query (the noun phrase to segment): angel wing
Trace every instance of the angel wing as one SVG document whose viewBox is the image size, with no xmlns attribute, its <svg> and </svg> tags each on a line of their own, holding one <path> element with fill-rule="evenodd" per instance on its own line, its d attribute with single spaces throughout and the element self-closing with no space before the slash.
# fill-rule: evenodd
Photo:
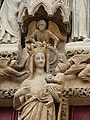
<svg viewBox="0 0 90 120">
<path fill-rule="evenodd" d="M 49 25 L 48 29 L 59 38 L 59 42 L 57 46 L 58 51 L 59 51 L 61 59 L 60 57 L 60 59 L 64 62 L 66 62 L 65 49 L 64 50 L 65 46 L 65 38 L 61 33 L 58 26 L 53 22 L 51 21 L 49 21 Z"/>
<path fill-rule="evenodd" d="M 58 27 L 54 22 L 50 21 L 49 20 L 49 24 L 48 29 L 57 36 L 60 40 L 64 40 L 64 38 L 60 32 L 60 31 Z"/>
<path fill-rule="evenodd" d="M 75 55 L 69 59 L 72 60 L 75 64 L 79 65 L 82 61 L 83 62 L 87 60 L 90 59 L 90 54 L 77 54 L 79 55 Z"/>
<path fill-rule="evenodd" d="M 57 36 L 60 40 L 64 40 L 64 37 L 62 36 L 58 27 L 54 22 L 50 21 L 49 20 L 49 24 L 48 29 Z M 27 40 L 29 36 L 35 31 L 36 27 L 36 21 L 34 21 L 30 23 L 28 27 Z"/>
<path fill-rule="evenodd" d="M 36 21 L 33 21 L 29 24 L 28 29 L 27 38 L 26 39 L 28 40 L 30 36 L 30 34 L 31 36 L 34 31 L 35 31 L 36 27 Z"/>
</svg>

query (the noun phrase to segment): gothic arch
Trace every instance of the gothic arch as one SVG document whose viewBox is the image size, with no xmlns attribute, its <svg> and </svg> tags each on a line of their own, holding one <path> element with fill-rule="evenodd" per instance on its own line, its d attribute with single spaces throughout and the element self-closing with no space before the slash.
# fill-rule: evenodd
<svg viewBox="0 0 90 120">
<path fill-rule="evenodd" d="M 47 2 L 43 0 L 44 1 L 38 1 L 32 5 L 30 9 L 31 9 L 30 12 L 30 14 L 34 16 L 36 12 L 37 12 L 40 6 L 43 6 L 45 10 L 48 14 L 49 15 L 51 15 L 52 14 L 51 7 L 50 3 L 47 1 Z"/>
<path fill-rule="evenodd" d="M 60 3 L 56 3 L 56 5 L 55 3 L 53 7 L 52 11 L 53 9 L 52 14 L 54 14 L 58 8 L 61 10 L 61 13 L 63 20 L 64 23 L 69 22 L 69 19 L 70 11 L 64 4 Z"/>
<path fill-rule="evenodd" d="M 49 1 L 41 0 L 39 1 L 38 1 L 32 4 L 30 9 L 29 14 L 34 16 L 36 12 L 37 12 L 41 5 L 42 6 L 43 6 L 48 15 L 49 17 L 49 15 L 53 16 L 57 9 L 60 8 L 62 14 L 61 14 L 63 18 L 63 22 L 66 23 L 64 22 L 69 22 L 69 18 L 70 12 L 69 5 L 61 2 L 60 4 L 60 2 L 56 2 L 53 4 Z"/>
</svg>

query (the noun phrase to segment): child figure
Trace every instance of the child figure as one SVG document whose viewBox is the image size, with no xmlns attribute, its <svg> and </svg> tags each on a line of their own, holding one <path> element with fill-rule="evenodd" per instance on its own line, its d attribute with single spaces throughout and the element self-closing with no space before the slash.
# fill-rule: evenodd
<svg viewBox="0 0 90 120">
<path fill-rule="evenodd" d="M 56 74 L 58 75 L 54 76 L 50 74 L 49 73 L 46 77 L 47 84 L 47 88 L 50 93 L 54 98 L 57 102 L 60 102 L 60 99 L 62 95 L 62 92 L 64 88 L 65 75 L 62 73 L 58 73 Z M 53 95 L 52 93 L 53 90 Z"/>
</svg>

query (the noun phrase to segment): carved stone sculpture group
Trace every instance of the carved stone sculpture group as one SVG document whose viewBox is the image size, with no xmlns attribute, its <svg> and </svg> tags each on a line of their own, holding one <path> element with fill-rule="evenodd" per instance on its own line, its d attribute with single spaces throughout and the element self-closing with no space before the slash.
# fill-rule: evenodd
<svg viewBox="0 0 90 120">
<path fill-rule="evenodd" d="M 55 102 L 60 104 L 61 106 L 62 98 L 62 92 L 64 88 L 64 85 L 65 77 L 63 73 L 58 73 L 54 76 L 51 74 L 49 72 L 48 55 L 47 57 L 48 52 L 47 43 L 36 42 L 35 44 L 31 44 L 31 47 L 29 52 L 30 56 L 30 62 L 29 64 L 30 74 L 28 78 L 24 80 L 24 81 L 14 95 L 14 106 L 19 112 L 20 110 L 19 120 L 34 120 L 32 119 L 39 120 L 44 120 L 42 119 L 49 120 L 56 120 L 56 118 L 60 118 L 59 112 L 57 116 L 55 114 L 56 107 L 55 109 Z M 58 110 L 57 111 L 58 113 Z"/>
<path fill-rule="evenodd" d="M 0 46 L 1 44 L 0 51 L 0 80 L 4 81 L 5 78 L 6 82 L 8 80 L 21 83 L 16 91 L 13 96 L 13 106 L 18 112 L 18 120 L 61 120 L 61 114 L 63 94 L 64 90 L 65 86 L 65 82 L 67 82 L 69 75 L 69 80 L 74 80 L 74 79 L 89 83 L 90 81 L 90 47 L 89 47 L 90 43 L 90 39 L 88 38 L 80 42 L 71 42 L 71 46 L 72 50 L 65 48 L 70 44 L 65 41 L 69 41 L 68 26 L 71 24 L 69 23 L 70 13 L 69 0 L 47 0 L 49 1 L 41 0 L 21 0 L 17 1 L 13 0 L 11 5 L 11 0 L 4 0 L 1 7 L 0 12 Z M 80 9 L 80 12 L 74 12 L 74 14 L 79 13 L 73 18 L 76 18 L 73 24 L 73 31 L 72 35 L 73 39 L 80 40 L 84 39 L 87 35 L 86 14 L 86 9 Z M 84 12 L 85 16 L 78 21 L 77 15 L 81 16 Z M 76 3 L 76 7 L 74 6 L 75 11 L 76 11 L 79 6 Z M 66 96 L 70 96 L 69 91 L 65 90 L 67 91 Z M 86 5 L 84 5 L 85 0 L 83 1 L 81 8 Z M 12 46 L 12 49 L 10 50 L 9 46 Z M 56 16 L 57 20 L 53 20 Z M 69 24 L 65 24 L 66 21 Z M 86 28 L 83 31 L 82 28 Z M 80 49 L 77 49 L 79 45 Z M 77 26 L 80 22 L 79 27 Z M 85 44 L 85 49 L 83 48 Z M 80 47 L 80 43 L 82 46 Z M 5 48 L 2 46 L 6 46 Z M 87 49 L 87 45 L 88 47 L 89 49 Z M 69 86 L 72 87 L 74 86 Z"/>
</svg>

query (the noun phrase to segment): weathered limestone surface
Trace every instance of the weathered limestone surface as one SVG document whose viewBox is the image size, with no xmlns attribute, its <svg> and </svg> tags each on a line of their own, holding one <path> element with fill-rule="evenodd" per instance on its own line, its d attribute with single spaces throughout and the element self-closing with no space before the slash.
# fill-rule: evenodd
<svg viewBox="0 0 90 120">
<path fill-rule="evenodd" d="M 88 11 L 87 13 L 88 9 L 87 10 L 88 1 L 86 0 L 74 0 L 73 3 L 73 14 L 72 12 L 73 16 L 73 20 L 72 23 L 73 21 L 72 27 L 73 31 L 72 29 L 72 38 L 77 37 L 77 38 L 84 37 L 86 38 L 87 36 L 88 38 L 87 33 L 87 23 L 88 25 L 87 21 L 87 17 L 88 17 L 87 15 Z"/>
<path fill-rule="evenodd" d="M 48 120 L 48 118 L 51 118 L 52 120 L 56 120 L 56 115 L 58 120 L 60 119 L 61 110 L 62 102 L 62 93 L 64 89 L 64 85 L 65 77 L 64 73 L 61 72 L 57 73 L 54 77 L 53 75 L 49 73 L 49 67 L 48 58 L 49 50 L 48 52 L 49 47 L 45 41 L 42 43 L 40 42 L 32 43 L 28 49 L 28 51 L 30 56 L 29 63 L 30 61 L 29 66 L 30 74 L 28 78 L 24 80 L 18 90 L 15 92 L 14 97 L 13 103 L 14 108 L 16 108 L 20 114 L 17 118 L 22 120 L 27 118 L 32 120 L 32 115 L 34 119 L 44 120 L 46 116 L 46 120 Z M 55 105 L 54 101 L 56 101 L 56 103 L 59 103 L 59 111 L 57 108 L 57 115 L 55 113 Z M 41 25 L 40 28 L 44 29 L 43 25 L 42 27 Z M 33 109 L 32 107 L 33 105 Z M 48 111 L 48 115 L 47 113 Z"/>
<path fill-rule="evenodd" d="M 0 2 L 0 46 L 0 106 L 3 107 L 8 106 L 12 106 L 12 105 L 20 111 L 22 108 L 21 115 L 25 112 L 24 116 L 26 119 L 30 117 L 30 120 L 32 120 L 31 112 L 36 118 L 35 119 L 43 120 L 46 116 L 47 110 L 51 113 L 52 120 L 56 120 L 55 116 L 57 116 L 57 120 L 68 120 L 69 105 L 89 105 L 90 97 L 90 0 L 30 0 L 21 0 L 17 1 L 13 0 L 5 0 L 2 2 Z M 58 105 L 59 109 L 56 108 L 57 114 L 55 115 L 55 105 L 54 101 L 56 101 L 56 106 Z M 73 42 L 66 43 L 66 41 L 77 41 Z M 35 106 L 33 110 L 31 110 L 33 104 Z M 28 115 L 27 111 L 31 109 Z M 43 114 L 37 111 L 41 111 L 45 114 Z M 48 113 L 47 115 L 48 119 L 50 116 Z M 81 99 L 84 102 L 80 103 Z M 20 120 L 24 118 L 20 118 L 20 114 L 19 116 Z M 52 113 L 49 108 L 54 112 Z M 26 111 L 23 111 L 25 107 Z M 40 119 L 40 113 L 42 118 Z M 72 23 L 72 27 L 70 26 Z M 70 40 L 68 39 L 73 38 Z"/>
</svg>

